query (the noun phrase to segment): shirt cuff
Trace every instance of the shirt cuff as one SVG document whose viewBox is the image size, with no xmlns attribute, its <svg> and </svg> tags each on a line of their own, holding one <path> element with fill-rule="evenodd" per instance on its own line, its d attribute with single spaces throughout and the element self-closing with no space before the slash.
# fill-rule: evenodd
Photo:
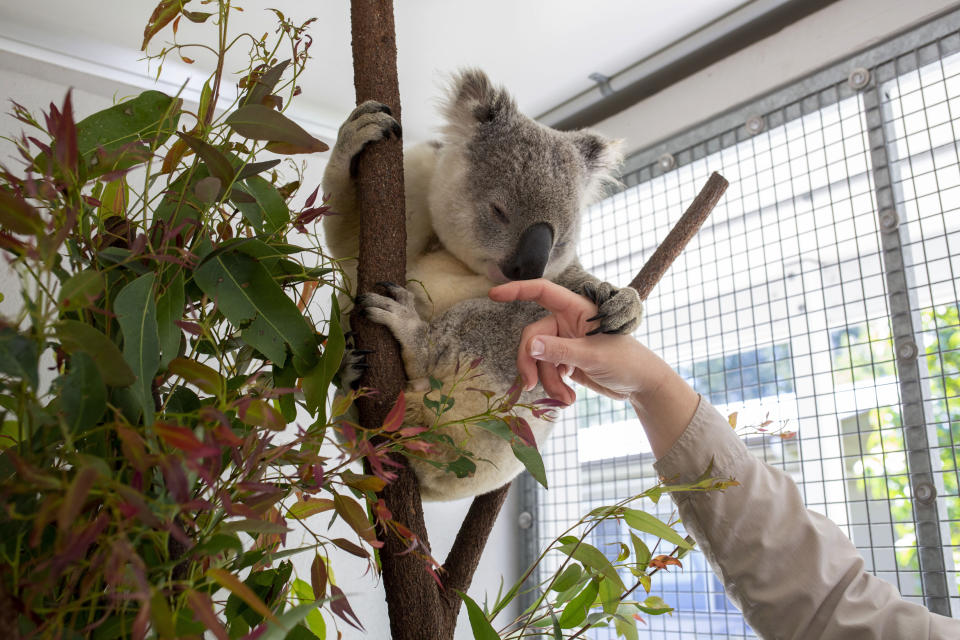
<svg viewBox="0 0 960 640">
<path fill-rule="evenodd" d="M 745 446 L 727 421 L 702 395 L 698 407 L 691 421 L 681 436 L 672 446 L 667 453 L 654 464 L 654 468 L 666 483 L 688 483 L 697 480 L 707 469 L 713 459 L 711 476 L 724 478 L 735 477 L 738 469 L 744 457 L 749 455 Z"/>
</svg>

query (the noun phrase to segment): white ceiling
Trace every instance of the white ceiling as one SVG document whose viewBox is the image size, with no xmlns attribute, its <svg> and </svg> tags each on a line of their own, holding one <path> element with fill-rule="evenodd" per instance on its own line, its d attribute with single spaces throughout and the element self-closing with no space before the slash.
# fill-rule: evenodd
<svg viewBox="0 0 960 640">
<path fill-rule="evenodd" d="M 478 66 L 512 91 L 525 112 L 534 116 L 593 86 L 587 76 L 596 71 L 608 76 L 662 49 L 748 1 L 736 0 L 489 0 L 469 2 L 446 0 L 397 0 L 396 9 L 399 77 L 406 141 L 430 138 L 436 126 L 435 101 L 448 73 L 462 66 Z M 0 9 L 0 50 L 64 67 L 64 82 L 70 85 L 72 72 L 80 71 L 143 87 L 152 82 L 139 49 L 145 23 L 157 0 L 39 0 L 4 2 Z M 329 136 L 354 104 L 350 42 L 349 3 L 345 0 L 272 0 L 265 2 L 239 1 L 244 11 L 231 17 L 231 33 L 250 32 L 258 36 L 274 30 L 275 20 L 265 7 L 276 7 L 299 22 L 311 16 L 319 17 L 310 30 L 315 42 L 307 72 L 299 83 L 304 90 L 294 114 L 319 133 Z M 196 52 L 194 66 L 172 61 L 164 66 L 162 77 L 168 89 L 188 80 L 194 93 L 213 66 L 212 56 Z M 178 41 L 213 42 L 215 31 L 210 25 L 193 25 L 184 20 L 180 26 Z M 172 39 L 169 26 L 150 45 L 154 52 Z M 200 11 L 210 9 L 196 0 L 188 8 Z"/>
</svg>

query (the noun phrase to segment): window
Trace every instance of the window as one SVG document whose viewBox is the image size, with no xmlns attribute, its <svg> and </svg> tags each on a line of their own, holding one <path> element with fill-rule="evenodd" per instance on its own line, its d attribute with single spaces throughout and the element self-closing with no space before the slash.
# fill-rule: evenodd
<svg viewBox="0 0 960 640">
<path fill-rule="evenodd" d="M 808 507 L 838 523 L 859 548 L 869 570 L 895 585 L 907 599 L 960 618 L 960 476 L 957 467 L 960 439 L 960 165 L 957 142 L 960 135 L 960 12 L 892 41 L 763 100 L 763 130 L 751 136 L 744 126 L 728 127 L 729 115 L 629 160 L 626 188 L 594 206 L 586 216 L 580 254 L 586 269 L 616 284 L 630 281 L 713 171 L 719 171 L 732 183 L 723 200 L 648 300 L 638 337 L 658 352 L 723 413 L 738 412 L 740 423 L 785 422 L 796 438 L 756 435 L 746 439 L 751 452 L 794 477 Z M 544 546 L 587 510 L 638 493 L 656 482 L 652 454 L 630 409 L 581 389 L 579 403 L 567 412 L 543 451 L 551 490 L 528 491 L 537 546 Z M 660 575 L 653 588 L 678 610 L 671 616 L 649 617 L 639 632 L 649 638 L 754 637 L 699 554 L 686 557 L 683 570 Z M 607 522 L 593 532 L 595 546 L 613 555 L 628 533 Z M 856 89 L 846 79 L 853 67 L 867 65 L 871 83 Z M 672 513 L 671 501 L 642 505 L 664 519 Z M 656 160 L 665 149 L 673 152 L 666 172 Z M 597 629 L 590 638 L 613 638 L 612 631 Z M 741 123 L 758 107 L 743 108 Z"/>
</svg>

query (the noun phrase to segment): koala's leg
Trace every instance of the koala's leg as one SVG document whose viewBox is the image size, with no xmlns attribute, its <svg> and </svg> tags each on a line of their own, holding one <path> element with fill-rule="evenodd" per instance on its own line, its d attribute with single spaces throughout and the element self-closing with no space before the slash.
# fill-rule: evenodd
<svg viewBox="0 0 960 640">
<path fill-rule="evenodd" d="M 327 244 L 334 258 L 353 256 L 358 254 L 359 218 L 357 211 L 355 179 L 359 154 L 368 144 L 394 136 L 401 137 L 401 127 L 392 116 L 389 107 L 374 101 L 366 101 L 353 110 L 347 120 L 340 128 L 325 171 L 322 183 L 324 193 L 331 195 L 330 206 L 339 215 L 325 216 L 323 221 Z"/>
<path fill-rule="evenodd" d="M 528 324 L 544 316 L 547 312 L 533 302 L 498 303 L 485 298 L 468 299 L 457 304 L 429 323 L 425 322 L 416 311 L 416 298 L 410 291 L 397 285 L 383 283 L 390 297 L 371 293 L 359 295 L 357 302 L 371 320 L 387 326 L 400 344 L 408 380 L 425 379 L 432 375 L 439 377 L 438 372 L 452 371 L 459 361 L 464 364 L 477 358 L 481 359 L 480 370 L 496 386 L 505 390 L 516 380 L 516 354 L 523 328 Z"/>
<path fill-rule="evenodd" d="M 584 270 L 577 260 L 561 273 L 556 282 L 575 292 L 590 298 L 598 306 L 598 312 L 595 318 L 601 322 L 600 326 L 591 333 L 604 333 L 625 334 L 630 333 L 638 327 L 642 316 L 642 303 L 636 290 L 630 287 L 618 288 L 609 283 L 601 281 Z"/>
<path fill-rule="evenodd" d="M 374 293 L 364 293 L 357 296 L 356 303 L 370 320 L 386 326 L 401 346 L 401 354 L 408 380 L 427 379 L 439 357 L 436 351 L 436 345 L 431 343 L 429 326 L 419 315 L 416 308 L 416 299 L 413 293 L 402 287 L 391 283 L 380 283 L 387 291 L 390 297 Z"/>
</svg>

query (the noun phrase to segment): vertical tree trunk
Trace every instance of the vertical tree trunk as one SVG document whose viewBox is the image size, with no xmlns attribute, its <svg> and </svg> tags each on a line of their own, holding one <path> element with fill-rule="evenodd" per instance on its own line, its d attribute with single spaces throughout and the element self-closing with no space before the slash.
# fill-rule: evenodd
<svg viewBox="0 0 960 640">
<path fill-rule="evenodd" d="M 405 249 L 406 239 L 401 140 L 392 138 L 370 146 L 362 153 L 358 166 L 357 186 L 358 202 L 362 217 L 359 251 L 357 291 L 369 291 L 380 281 L 404 283 L 406 279 Z M 384 545 L 380 555 L 393 640 L 443 639 L 446 635 L 446 616 L 435 584 L 416 553 L 400 555 L 405 549 L 396 537 L 381 530 L 378 534 Z M 354 77 L 357 103 L 373 99 L 388 105 L 399 122 L 401 109 L 398 86 L 393 8 L 391 0 L 351 0 L 351 16 Z M 371 323 L 355 315 L 351 320 L 359 344 L 374 351 L 369 357 L 370 366 L 364 385 L 377 389 L 380 393 L 359 403 L 361 425 L 370 428 L 379 426 L 403 387 L 405 378 L 397 344 L 385 327 Z M 381 495 L 396 519 L 408 527 L 426 547 L 428 543 L 417 479 L 404 464 L 397 480 L 386 487 Z"/>
</svg>

